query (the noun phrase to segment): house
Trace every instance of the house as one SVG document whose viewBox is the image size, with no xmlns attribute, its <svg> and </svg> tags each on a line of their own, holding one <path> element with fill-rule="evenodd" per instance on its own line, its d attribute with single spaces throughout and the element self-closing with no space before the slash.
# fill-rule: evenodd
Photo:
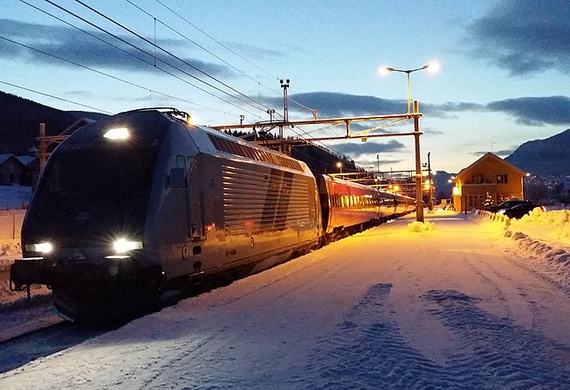
<svg viewBox="0 0 570 390">
<path fill-rule="evenodd" d="M 0 185 L 8 185 L 16 183 L 20 184 L 20 179 L 26 167 L 12 154 L 0 154 Z"/>
<path fill-rule="evenodd" d="M 30 155 L 15 156 L 22 164 L 24 168 L 20 177 L 19 185 L 32 186 L 36 183 L 39 176 L 39 159 L 37 155 L 37 150 L 35 147 L 30 150 Z"/>
<path fill-rule="evenodd" d="M 460 211 L 467 211 L 474 208 L 479 209 L 489 205 L 495 205 L 512 198 L 524 199 L 524 179 L 526 173 L 492 153 L 488 152 L 476 161 L 467 167 L 461 170 L 456 176 L 453 191 L 453 199 L 455 210 Z"/>
</svg>

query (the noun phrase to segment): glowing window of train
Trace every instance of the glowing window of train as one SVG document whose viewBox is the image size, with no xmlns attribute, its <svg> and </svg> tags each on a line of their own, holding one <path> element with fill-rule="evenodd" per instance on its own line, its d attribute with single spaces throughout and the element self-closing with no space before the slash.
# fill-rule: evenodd
<svg viewBox="0 0 570 390">
<path fill-rule="evenodd" d="M 129 136 L 129 130 L 126 128 L 122 127 L 120 128 L 112 128 L 107 131 L 103 136 L 105 138 L 112 140 L 124 140 L 128 138 Z"/>
</svg>

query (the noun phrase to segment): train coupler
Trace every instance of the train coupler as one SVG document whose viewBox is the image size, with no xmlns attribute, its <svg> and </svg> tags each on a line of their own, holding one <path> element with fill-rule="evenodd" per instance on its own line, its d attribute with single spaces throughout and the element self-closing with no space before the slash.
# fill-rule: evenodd
<svg viewBox="0 0 570 390">
<path fill-rule="evenodd" d="M 49 286 L 51 286 L 55 280 L 55 274 L 53 262 L 43 259 L 18 259 L 10 266 L 10 282 L 9 286 L 11 291 L 24 291 L 32 284 L 39 284 Z"/>
</svg>

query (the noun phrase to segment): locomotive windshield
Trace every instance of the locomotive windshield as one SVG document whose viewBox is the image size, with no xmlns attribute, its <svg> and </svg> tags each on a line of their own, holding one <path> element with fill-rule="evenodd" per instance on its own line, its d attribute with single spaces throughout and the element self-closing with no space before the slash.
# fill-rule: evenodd
<svg viewBox="0 0 570 390">
<path fill-rule="evenodd" d="M 69 245 L 95 235 L 101 237 L 128 232 L 132 234 L 143 234 L 144 224 L 157 152 L 153 150 L 124 150 L 109 149 L 92 151 L 69 151 L 53 154 L 34 198 L 33 207 L 30 211 L 30 217 L 42 225 L 42 229 L 67 241 Z M 67 244 L 61 241 L 60 245 Z"/>
<path fill-rule="evenodd" d="M 54 197 L 77 200 L 104 199 L 120 203 L 121 199 L 139 198 L 144 197 L 149 189 L 154 166 L 154 158 L 147 153 L 122 153 L 115 150 L 88 152 L 84 151 L 67 153 L 56 155 L 51 163 L 50 169 L 46 176 L 41 193 L 43 197 Z"/>
</svg>

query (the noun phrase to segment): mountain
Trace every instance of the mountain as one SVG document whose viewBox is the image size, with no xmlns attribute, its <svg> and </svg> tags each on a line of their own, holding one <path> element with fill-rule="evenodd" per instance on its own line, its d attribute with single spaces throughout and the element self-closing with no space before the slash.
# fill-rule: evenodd
<svg viewBox="0 0 570 390">
<path fill-rule="evenodd" d="M 514 165 L 520 169 L 531 173 L 535 175 L 566 176 L 570 175 L 570 158 L 568 158 L 568 151 L 570 148 L 570 128 L 563 132 L 543 140 L 535 140 L 526 142 L 517 148 L 512 154 L 505 158 L 506 161 Z"/>
<path fill-rule="evenodd" d="M 37 145 L 36 139 L 39 135 L 39 123 L 46 123 L 46 135 L 56 135 L 60 133 L 80 118 L 87 116 L 86 113 L 80 112 L 63 111 L 37 103 L 33 101 L 0 91 L 0 154 L 7 153 L 11 153 L 17 155 L 27 154 L 31 148 Z"/>
</svg>

